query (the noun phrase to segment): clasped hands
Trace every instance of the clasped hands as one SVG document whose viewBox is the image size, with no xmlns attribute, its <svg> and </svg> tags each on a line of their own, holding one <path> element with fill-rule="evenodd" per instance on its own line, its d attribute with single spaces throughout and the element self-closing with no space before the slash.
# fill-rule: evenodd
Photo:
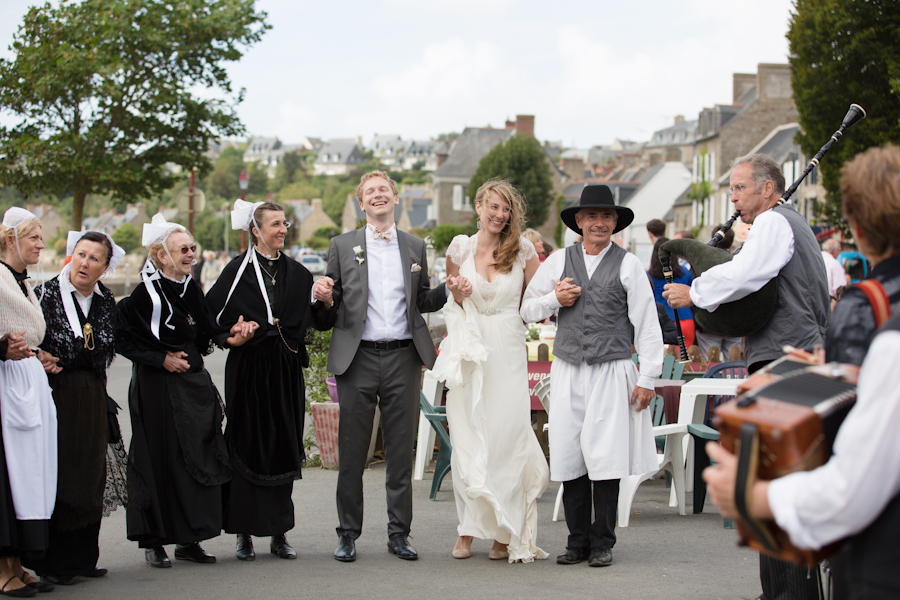
<svg viewBox="0 0 900 600">
<path fill-rule="evenodd" d="M 458 275 L 457 276 L 451 275 L 447 277 L 446 285 L 448 290 L 450 290 L 458 304 L 462 304 L 463 300 L 471 296 L 473 289 L 472 284 L 464 276 Z"/>
<path fill-rule="evenodd" d="M 313 293 L 314 299 L 325 304 L 329 309 L 333 303 L 332 291 L 334 286 L 334 282 L 332 278 L 326 276 L 322 276 L 313 284 Z"/>
<path fill-rule="evenodd" d="M 254 336 L 255 332 L 260 326 L 256 321 L 244 321 L 243 317 L 241 314 L 238 320 L 230 330 L 231 336 L 225 339 L 229 346 L 233 347 L 237 347 L 241 346 Z"/>
<path fill-rule="evenodd" d="M 0 337 L 0 341 L 5 340 L 8 342 L 6 357 L 7 360 L 19 360 L 36 356 L 41 362 L 45 372 L 52 374 L 56 374 L 62 371 L 62 367 L 57 366 L 59 359 L 53 356 L 49 353 L 40 349 L 32 351 L 25 340 L 25 330 L 19 332 L 6 334 Z"/>
</svg>

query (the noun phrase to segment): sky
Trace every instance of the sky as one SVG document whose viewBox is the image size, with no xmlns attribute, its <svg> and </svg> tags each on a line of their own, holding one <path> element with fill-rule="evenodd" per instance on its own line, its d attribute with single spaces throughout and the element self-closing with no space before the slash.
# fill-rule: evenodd
<svg viewBox="0 0 900 600">
<path fill-rule="evenodd" d="M 298 143 L 304 136 L 328 138 L 361 136 L 365 144 L 376 134 L 398 134 L 404 139 L 424 139 L 471 126 L 502 127 L 517 114 L 535 114 L 535 137 L 581 148 L 623 140 L 648 141 L 654 131 L 670 126 L 677 114 L 693 120 L 704 107 L 732 103 L 732 73 L 756 73 L 758 63 L 787 63 L 788 44 L 785 37 L 792 7 L 791 0 L 600 0 L 548 2 L 544 0 L 317 0 L 258 0 L 273 27 L 228 70 L 235 88 L 246 88 L 246 97 L 237 110 L 249 135 L 276 136 L 286 143 Z M 32 0 L 0 0 L 0 57 L 11 58 L 8 48 Z"/>
</svg>

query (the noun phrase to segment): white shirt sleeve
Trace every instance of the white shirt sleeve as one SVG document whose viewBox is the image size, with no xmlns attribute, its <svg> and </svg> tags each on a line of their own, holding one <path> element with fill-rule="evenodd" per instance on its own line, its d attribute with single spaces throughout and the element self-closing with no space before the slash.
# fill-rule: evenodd
<svg viewBox="0 0 900 600">
<path fill-rule="evenodd" d="M 654 389 L 654 380 L 661 374 L 664 355 L 663 339 L 656 309 L 654 295 L 648 279 L 638 258 L 629 252 L 623 259 L 620 269 L 620 279 L 627 294 L 628 315 L 635 332 L 634 344 L 639 357 L 640 373 L 637 385 L 649 389 Z"/>
<path fill-rule="evenodd" d="M 557 251 L 549 256 L 541 265 L 535 273 L 526 289 L 520 310 L 520 315 L 525 323 L 531 323 L 541 321 L 553 315 L 561 306 L 556 296 L 555 289 L 556 281 L 563 275 L 565 262 L 565 251 Z"/>
<path fill-rule="evenodd" d="M 794 249 L 793 230 L 785 217 L 773 210 L 768 210 L 757 217 L 741 250 L 731 261 L 710 268 L 692 282 L 690 296 L 695 306 L 705 309 L 711 312 L 716 310 L 720 304 L 741 299 L 758 290 L 776 276 L 792 257 Z"/>
<path fill-rule="evenodd" d="M 900 332 L 888 331 L 878 335 L 873 342 L 860 371 L 857 401 L 840 428 L 834 445 L 832 458 L 826 464 L 812 471 L 796 473 L 771 481 L 768 490 L 768 502 L 778 525 L 788 533 L 793 543 L 801 548 L 818 549 L 830 543 L 860 532 L 873 522 L 900 490 L 900 392 L 900 373 L 897 368 L 900 351 Z"/>
</svg>

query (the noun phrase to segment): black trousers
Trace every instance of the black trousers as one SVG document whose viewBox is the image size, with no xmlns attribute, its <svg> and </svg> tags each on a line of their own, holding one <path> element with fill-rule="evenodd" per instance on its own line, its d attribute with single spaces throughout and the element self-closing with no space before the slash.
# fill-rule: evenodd
<svg viewBox="0 0 900 600">
<path fill-rule="evenodd" d="M 563 501 L 566 522 L 569 529 L 567 548 L 598 548 L 604 550 L 612 549 L 616 541 L 615 530 L 619 489 L 619 479 L 596 481 L 590 480 L 587 474 L 576 479 L 563 482 Z M 591 516 L 592 503 L 595 518 L 592 523 Z"/>
<path fill-rule="evenodd" d="M 391 350 L 359 349 L 347 371 L 336 378 L 340 409 L 339 434 L 339 469 L 336 495 L 339 524 L 336 530 L 338 535 L 349 535 L 355 539 L 361 535 L 363 520 L 363 488 L 362 477 L 370 443 L 376 403 L 380 409 L 385 454 L 387 510 L 389 519 L 387 530 L 389 537 L 400 534 L 409 535 L 412 518 L 412 482 L 413 448 L 419 409 L 419 394 L 422 363 L 415 346 L 411 344 L 407 347 Z"/>
</svg>

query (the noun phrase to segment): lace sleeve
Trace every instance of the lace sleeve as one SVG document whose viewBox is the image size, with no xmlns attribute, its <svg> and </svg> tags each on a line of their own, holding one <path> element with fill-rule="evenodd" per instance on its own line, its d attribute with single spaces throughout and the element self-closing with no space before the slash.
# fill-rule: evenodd
<svg viewBox="0 0 900 600">
<path fill-rule="evenodd" d="M 520 236 L 520 249 L 517 258 L 517 264 L 524 269 L 526 264 L 529 260 L 537 255 L 537 253 L 533 243 L 523 236 Z"/>
<path fill-rule="evenodd" d="M 450 259 L 455 265 L 460 266 L 467 257 L 468 243 L 469 239 L 468 236 L 460 234 L 454 237 L 446 253 L 446 257 Z"/>
</svg>

